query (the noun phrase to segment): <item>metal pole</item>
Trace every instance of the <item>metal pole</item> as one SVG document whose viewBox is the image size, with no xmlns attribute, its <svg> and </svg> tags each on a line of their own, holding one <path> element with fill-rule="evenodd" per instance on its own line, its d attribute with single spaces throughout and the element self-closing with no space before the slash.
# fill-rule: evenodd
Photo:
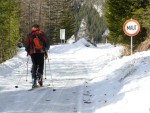
<svg viewBox="0 0 150 113">
<path fill-rule="evenodd" d="M 28 73 L 28 69 L 29 57 L 27 55 L 27 69 L 26 80 L 27 82 Z M 32 70 L 31 69 L 31 71 L 32 71 Z"/>
<path fill-rule="evenodd" d="M 133 37 L 131 35 L 131 56 L 133 52 Z"/>
<path fill-rule="evenodd" d="M 54 89 L 53 79 L 51 71 L 49 59 L 48 60 L 49 65 L 48 63 L 50 72 L 51 78 L 51 80 L 53 91 L 56 91 L 56 89 Z"/>
<path fill-rule="evenodd" d="M 46 58 L 45 61 L 45 79 L 47 79 L 46 76 Z"/>
</svg>

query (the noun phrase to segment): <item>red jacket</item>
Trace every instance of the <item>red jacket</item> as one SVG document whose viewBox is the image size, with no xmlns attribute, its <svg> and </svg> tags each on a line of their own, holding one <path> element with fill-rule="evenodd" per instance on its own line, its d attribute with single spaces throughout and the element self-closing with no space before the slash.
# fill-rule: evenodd
<svg viewBox="0 0 150 113">
<path fill-rule="evenodd" d="M 32 36 L 35 35 L 40 35 L 41 36 L 44 43 L 44 45 L 45 49 L 44 47 L 42 51 L 41 52 L 41 53 L 45 53 L 46 52 L 46 48 L 45 50 L 46 46 L 48 45 L 46 45 L 47 39 L 43 32 L 41 32 L 39 28 L 35 30 L 32 30 L 32 31 L 28 36 L 25 42 L 25 46 L 26 44 L 25 48 L 28 54 L 30 55 L 36 53 L 34 50 L 33 46 L 33 42 L 31 41 L 33 41 Z"/>
</svg>

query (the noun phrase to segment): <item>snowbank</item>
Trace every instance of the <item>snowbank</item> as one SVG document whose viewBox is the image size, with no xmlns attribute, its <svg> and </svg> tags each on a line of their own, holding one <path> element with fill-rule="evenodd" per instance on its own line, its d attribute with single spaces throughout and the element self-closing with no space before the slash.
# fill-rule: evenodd
<svg viewBox="0 0 150 113">
<path fill-rule="evenodd" d="M 0 65 L 0 75 L 2 75 L 2 76 L 6 74 L 10 75 L 10 74 L 14 68 L 18 68 L 19 66 L 23 64 L 25 65 L 27 64 L 23 61 L 27 61 L 27 54 L 24 48 L 18 48 L 18 54 L 12 58 L 1 64 Z"/>
<path fill-rule="evenodd" d="M 79 39 L 75 44 L 75 45 L 88 47 L 96 47 L 93 45 L 85 39 L 83 38 Z"/>
<path fill-rule="evenodd" d="M 96 47 L 94 46 L 89 42 L 83 38 L 81 39 L 80 39 L 76 42 L 72 44 L 69 44 L 57 45 L 50 50 L 50 52 L 55 53 L 73 53 L 78 50 L 82 48 L 92 47 Z"/>
</svg>

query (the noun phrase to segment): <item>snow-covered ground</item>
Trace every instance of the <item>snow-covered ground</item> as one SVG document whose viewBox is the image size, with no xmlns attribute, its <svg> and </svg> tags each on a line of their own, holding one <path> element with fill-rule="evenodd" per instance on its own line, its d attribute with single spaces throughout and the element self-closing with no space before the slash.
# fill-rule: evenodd
<svg viewBox="0 0 150 113">
<path fill-rule="evenodd" d="M 120 57 L 121 55 L 122 47 L 120 46 L 115 47 L 109 44 L 99 44 L 97 48 L 91 45 L 83 39 L 82 39 L 77 42 L 78 43 L 61 45 L 51 46 L 51 49 L 49 51 L 49 59 L 45 60 L 46 69 L 44 71 L 44 87 L 38 88 L 32 91 L 28 91 L 31 87 L 31 77 L 30 73 L 31 67 L 31 59 L 27 57 L 24 48 L 19 49 L 18 54 L 13 58 L 1 64 L 0 65 L 0 113 L 150 113 L 150 102 L 149 98 L 150 94 L 150 51 L 143 52 L 134 54 L 132 56 Z M 49 83 L 52 87 L 46 87 Z M 15 88 L 16 85 L 19 88 Z M 54 88 L 57 91 L 53 91 Z"/>
</svg>

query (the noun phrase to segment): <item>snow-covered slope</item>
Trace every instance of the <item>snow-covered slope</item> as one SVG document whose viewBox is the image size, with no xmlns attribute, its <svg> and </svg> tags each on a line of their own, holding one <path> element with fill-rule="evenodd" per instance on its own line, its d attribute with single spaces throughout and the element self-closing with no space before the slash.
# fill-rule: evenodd
<svg viewBox="0 0 150 113">
<path fill-rule="evenodd" d="M 150 51 L 146 51 L 121 58 L 121 53 L 123 48 L 120 46 L 115 47 L 110 44 L 99 44 L 97 48 L 92 46 L 85 46 L 90 44 L 86 40 L 82 39 L 77 42 L 73 44 L 67 44 L 63 45 L 51 46 L 51 49 L 49 51 L 49 59 L 45 60 L 46 69 L 44 71 L 44 78 L 48 78 L 44 80 L 44 87 L 39 88 L 32 91 L 28 91 L 31 87 L 31 78 L 30 73 L 31 63 L 31 59 L 27 57 L 24 48 L 19 49 L 18 54 L 13 58 L 1 64 L 0 65 L 0 113 L 150 113 L 150 103 L 149 99 L 150 91 L 149 85 L 150 87 Z M 50 88 L 45 87 L 49 84 L 51 84 Z M 18 88 L 14 88 L 17 84 Z M 56 88 L 56 91 L 51 90 Z"/>
</svg>

